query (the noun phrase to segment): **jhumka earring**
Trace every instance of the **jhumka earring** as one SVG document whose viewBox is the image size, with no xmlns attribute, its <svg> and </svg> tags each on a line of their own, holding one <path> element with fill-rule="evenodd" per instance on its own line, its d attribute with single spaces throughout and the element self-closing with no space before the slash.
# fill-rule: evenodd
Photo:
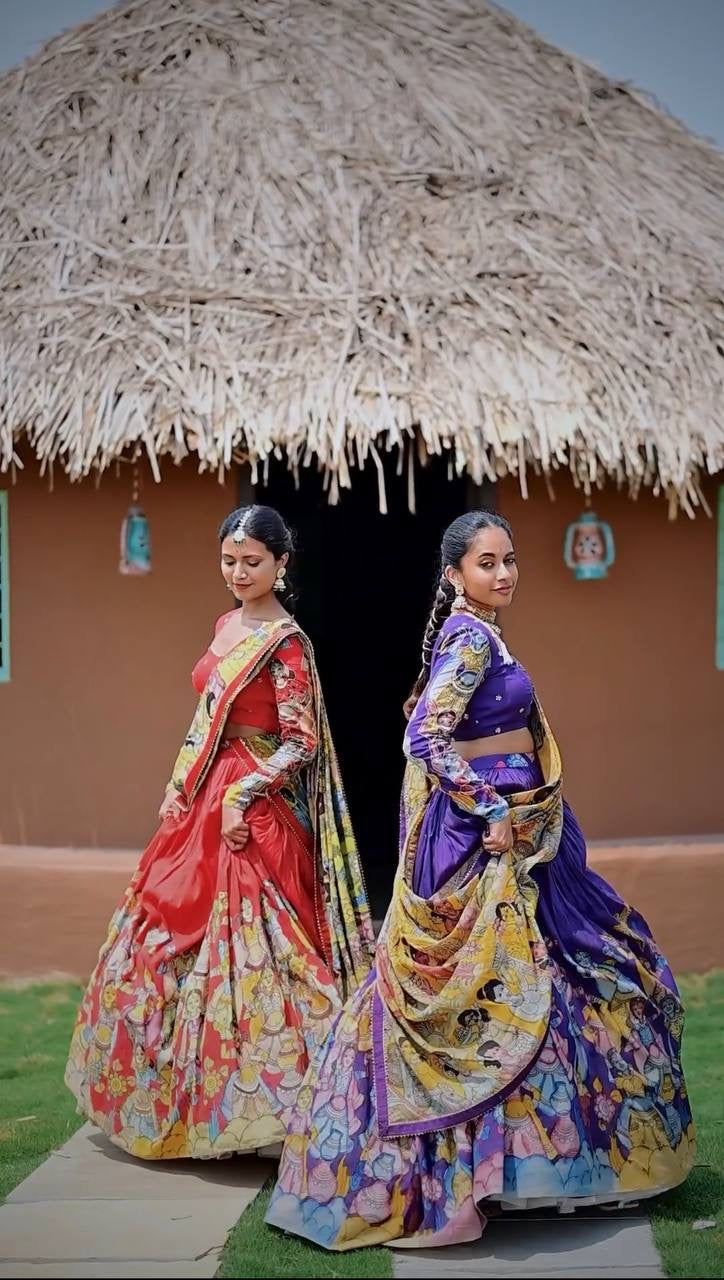
<svg viewBox="0 0 724 1280">
<path fill-rule="evenodd" d="M 286 590 L 285 580 L 286 570 L 284 566 L 280 566 L 274 583 L 273 590 L 278 592 L 282 592 Z"/>
<path fill-rule="evenodd" d="M 460 608 L 464 608 L 467 602 L 462 583 L 457 583 L 455 586 L 456 593 L 453 604 L 453 607 Z"/>
</svg>

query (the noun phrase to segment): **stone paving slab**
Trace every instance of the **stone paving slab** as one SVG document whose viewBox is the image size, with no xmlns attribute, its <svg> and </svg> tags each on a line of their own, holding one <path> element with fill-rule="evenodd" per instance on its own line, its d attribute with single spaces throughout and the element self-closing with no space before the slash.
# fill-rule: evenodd
<svg viewBox="0 0 724 1280">
<path fill-rule="evenodd" d="M 20 1204 L 5 1204 L 0 1211 L 0 1255 L 6 1261 L 31 1261 L 119 1259 L 195 1260 L 223 1241 L 253 1193 L 249 1192 L 246 1201 L 240 1195 L 238 1206 L 227 1197 L 220 1200 L 178 1198 L 173 1200 L 133 1201 L 111 1199 L 78 1201 L 57 1200 Z"/>
<path fill-rule="evenodd" d="M 274 1168 L 275 1163 L 250 1156 L 219 1161 L 137 1162 L 110 1144 L 93 1126 L 86 1125 L 12 1193 L 0 1210 L 0 1279 L 33 1277 L 37 1280 L 132 1280 L 136 1277 L 212 1280 L 227 1234 Z M 471 1280 L 475 1277 L 532 1280 L 658 1280 L 663 1274 L 647 1218 L 634 1208 L 606 1215 L 593 1208 L 563 1217 L 549 1211 L 504 1214 L 490 1222 L 480 1242 L 442 1249 L 394 1249 L 394 1274 L 404 1280 Z"/>
<path fill-rule="evenodd" d="M 26 1204 L 37 1202 L 102 1200 L 107 1199 L 131 1201 L 148 1200 L 174 1200 L 177 1196 L 202 1200 L 232 1199 L 235 1204 L 248 1203 L 244 1198 L 246 1190 L 256 1192 L 265 1179 L 276 1171 L 276 1162 L 249 1157 L 235 1157 L 218 1161 L 173 1160 L 149 1162 L 136 1160 L 114 1146 L 93 1126 L 86 1124 L 59 1150 L 54 1153 L 6 1198 L 8 1204 Z"/>
<path fill-rule="evenodd" d="M 163 1280 L 167 1277 L 171 1280 L 195 1280 L 199 1277 L 213 1277 L 218 1267 L 218 1254 L 214 1250 L 214 1256 L 203 1264 L 205 1269 L 201 1270 L 198 1262 L 160 1262 L 156 1259 L 128 1262 L 111 1261 L 81 1262 L 76 1261 L 45 1263 L 0 1263 L 0 1280 L 82 1280 L 133 1280 L 137 1277 L 141 1280 Z"/>
<path fill-rule="evenodd" d="M 619 1219 L 612 1221 L 590 1218 L 580 1221 L 575 1217 L 521 1219 L 506 1223 L 504 1217 L 490 1222 L 480 1240 L 471 1244 L 438 1249 L 394 1251 L 394 1276 L 411 1280 L 470 1280 L 474 1277 L 501 1277 L 505 1280 L 560 1277 L 566 1280 L 599 1277 L 604 1280 L 647 1280 L 665 1276 L 646 1217 Z"/>
<path fill-rule="evenodd" d="M 0 1276 L 124 1278 L 129 1277 L 214 1277 L 226 1236 L 274 1168 L 274 1163 L 251 1156 L 218 1161 L 178 1161 L 149 1164 L 137 1161 L 117 1149 L 88 1124 L 13 1191 L 0 1209 Z"/>
</svg>

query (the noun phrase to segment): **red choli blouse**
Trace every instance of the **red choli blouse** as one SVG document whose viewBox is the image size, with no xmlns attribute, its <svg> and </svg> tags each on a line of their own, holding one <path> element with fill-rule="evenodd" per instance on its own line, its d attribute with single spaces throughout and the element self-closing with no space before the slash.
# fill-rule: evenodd
<svg viewBox="0 0 724 1280">
<path fill-rule="evenodd" d="M 280 737 L 280 746 L 265 759 L 257 757 L 257 769 L 239 781 L 237 806 L 244 808 L 258 795 L 270 790 L 278 790 L 290 776 L 312 761 L 317 749 L 317 736 L 313 689 L 305 650 L 298 635 L 289 635 L 281 642 L 263 668 L 236 697 L 229 710 L 227 723 L 243 724 Z M 219 656 L 209 648 L 193 667 L 192 680 L 194 688 L 199 695 L 203 694 L 219 660 Z M 216 635 L 235 610 L 218 618 L 215 627 Z"/>
</svg>

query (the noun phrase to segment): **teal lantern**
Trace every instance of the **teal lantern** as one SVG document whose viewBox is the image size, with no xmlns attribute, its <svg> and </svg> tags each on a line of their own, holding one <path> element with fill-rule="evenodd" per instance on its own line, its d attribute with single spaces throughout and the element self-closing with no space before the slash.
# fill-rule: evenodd
<svg viewBox="0 0 724 1280">
<path fill-rule="evenodd" d="M 615 548 L 612 530 L 606 522 L 601 520 L 592 512 L 585 512 L 579 519 L 568 526 L 565 537 L 564 548 L 564 559 L 566 566 L 572 570 L 577 580 L 591 580 L 605 578 L 615 559 Z"/>
<path fill-rule="evenodd" d="M 119 569 L 122 575 L 142 575 L 151 572 L 151 558 L 150 535 L 147 517 L 140 506 L 132 504 L 123 521 L 121 531 L 121 557 Z"/>
</svg>

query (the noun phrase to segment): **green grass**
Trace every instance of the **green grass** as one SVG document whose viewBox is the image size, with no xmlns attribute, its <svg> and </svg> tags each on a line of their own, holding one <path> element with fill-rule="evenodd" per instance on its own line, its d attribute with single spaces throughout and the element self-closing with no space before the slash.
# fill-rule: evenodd
<svg viewBox="0 0 724 1280">
<path fill-rule="evenodd" d="M 0 1196 L 1 1200 L 56 1148 L 66 1141 L 82 1121 L 75 1111 L 75 1101 L 62 1083 L 71 1032 L 82 989 L 72 984 L 52 984 L 0 989 Z"/>
<path fill-rule="evenodd" d="M 342 1278 L 346 1280 L 381 1280 L 392 1275 L 393 1256 L 390 1250 L 383 1248 L 368 1248 L 340 1253 L 329 1252 L 291 1235 L 284 1235 L 265 1224 L 264 1220 L 274 1183 L 271 1178 L 262 1191 L 244 1212 L 227 1240 L 217 1275 L 232 1280 L 282 1280 Z"/>
<path fill-rule="evenodd" d="M 651 1219 L 655 1240 L 668 1276 L 686 1278 L 717 1278 L 724 1275 L 724 971 L 682 979 L 680 984 L 686 1007 L 686 1023 L 684 1035 L 684 1065 L 698 1136 L 697 1164 L 684 1185 L 657 1200 L 652 1206 Z M 717 1220 L 716 1228 L 694 1231 L 693 1223 L 700 1219 Z"/>
<path fill-rule="evenodd" d="M 707 1280 L 724 1274 L 724 972 L 681 979 L 680 983 L 688 1012 L 684 1040 L 684 1064 L 698 1134 L 699 1150 L 697 1164 L 684 1185 L 653 1203 L 651 1214 L 655 1239 L 667 1275 L 688 1280 Z M 257 1276 L 262 1280 L 273 1277 L 384 1277 L 392 1274 L 392 1259 L 388 1250 L 376 1249 L 331 1254 L 288 1235 L 281 1246 L 278 1234 L 263 1222 L 271 1191 L 271 1186 L 246 1209 L 227 1242 L 219 1275 L 231 1280 Z M 691 1229 L 697 1219 L 717 1219 L 717 1227 L 700 1231 Z"/>
<path fill-rule="evenodd" d="M 688 1011 L 684 1044 L 684 1063 L 698 1130 L 699 1150 L 696 1167 L 685 1184 L 652 1204 L 652 1226 L 667 1275 L 685 1280 L 707 1280 L 724 1275 L 724 972 L 682 979 L 681 985 Z M 33 985 L 18 989 L 0 988 L 0 1199 L 70 1136 L 80 1123 L 73 1100 L 61 1081 L 80 988 L 70 984 Z M 282 1237 L 263 1222 L 271 1191 L 269 1184 L 247 1209 L 228 1238 L 218 1274 L 230 1280 L 252 1277 L 288 1280 L 299 1278 L 380 1278 L 392 1275 L 392 1252 L 381 1248 L 331 1254 L 291 1236 Z M 701 1231 L 692 1230 L 696 1219 L 715 1219 L 717 1227 Z"/>
</svg>

